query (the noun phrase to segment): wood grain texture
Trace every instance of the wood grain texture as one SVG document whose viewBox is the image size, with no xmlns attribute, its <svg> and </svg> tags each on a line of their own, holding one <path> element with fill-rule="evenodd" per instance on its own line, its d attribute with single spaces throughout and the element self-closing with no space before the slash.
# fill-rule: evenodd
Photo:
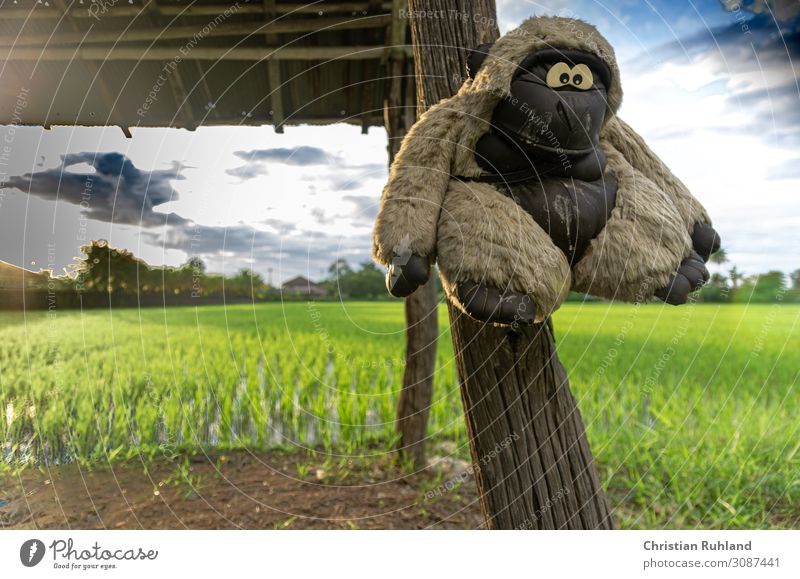
<svg viewBox="0 0 800 579">
<path fill-rule="evenodd" d="M 567 375 L 557 356 L 551 325 L 547 323 L 513 331 L 478 323 L 450 305 L 451 328 L 461 384 L 461 390 L 477 481 L 488 528 L 501 529 L 610 529 L 613 525 L 607 500 L 600 483 L 577 404 L 570 390 Z"/>
<path fill-rule="evenodd" d="M 403 387 L 398 400 L 398 430 L 400 434 L 399 449 L 402 456 L 411 460 L 416 468 L 423 468 L 426 463 L 425 443 L 427 436 L 427 426 L 429 411 L 433 396 L 433 380 L 435 369 L 438 323 L 437 318 L 438 300 L 435 279 L 431 280 L 406 299 L 405 309 L 406 321 L 406 364 L 403 377 Z"/>
</svg>

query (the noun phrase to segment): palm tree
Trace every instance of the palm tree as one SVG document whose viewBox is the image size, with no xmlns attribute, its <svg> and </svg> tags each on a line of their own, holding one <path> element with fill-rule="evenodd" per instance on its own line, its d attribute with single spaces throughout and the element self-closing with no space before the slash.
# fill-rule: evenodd
<svg viewBox="0 0 800 579">
<path fill-rule="evenodd" d="M 791 285 L 792 289 L 800 289 L 800 269 L 798 269 L 793 271 L 790 275 Z"/>
<path fill-rule="evenodd" d="M 740 281 L 744 279 L 744 275 L 740 273 L 735 265 L 729 270 L 729 277 L 731 281 L 731 285 L 734 290 L 738 289 L 738 285 Z"/>
<path fill-rule="evenodd" d="M 719 250 L 710 256 L 709 261 L 716 264 L 718 266 L 718 270 L 721 270 L 721 267 L 723 264 L 728 262 L 727 254 L 725 249 L 721 247 Z"/>
</svg>

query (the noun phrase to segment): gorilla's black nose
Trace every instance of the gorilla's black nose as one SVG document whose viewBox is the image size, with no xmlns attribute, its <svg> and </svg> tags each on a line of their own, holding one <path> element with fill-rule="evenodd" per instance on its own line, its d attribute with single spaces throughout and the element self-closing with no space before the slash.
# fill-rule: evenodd
<svg viewBox="0 0 800 579">
<path fill-rule="evenodd" d="M 560 118 L 562 123 L 564 123 L 570 132 L 574 132 L 575 128 L 570 118 L 570 115 L 565 106 L 563 101 L 559 101 L 557 105 L 557 112 Z"/>
</svg>

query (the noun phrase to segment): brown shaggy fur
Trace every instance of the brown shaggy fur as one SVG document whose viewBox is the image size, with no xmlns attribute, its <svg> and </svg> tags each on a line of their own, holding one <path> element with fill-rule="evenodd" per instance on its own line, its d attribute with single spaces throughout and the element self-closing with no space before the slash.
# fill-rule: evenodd
<svg viewBox="0 0 800 579">
<path fill-rule="evenodd" d="M 498 288 L 507 288 L 536 297 L 536 317 L 539 322 L 556 310 L 570 289 L 570 269 L 566 258 L 529 214 L 510 198 L 499 194 L 492 185 L 474 182 L 461 182 L 452 180 L 444 200 L 438 226 L 438 246 L 440 270 L 446 294 L 454 304 L 463 309 L 455 295 L 455 282 L 464 280 L 481 281 Z"/>
<path fill-rule="evenodd" d="M 656 290 L 667 285 L 671 274 L 692 249 L 691 240 L 676 206 L 668 194 L 646 175 L 629 164 L 622 154 L 606 141 L 601 141 L 601 145 L 608 158 L 608 169 L 618 180 L 616 204 L 604 229 L 591 243 L 581 260 L 573 266 L 573 289 L 601 297 L 633 302 L 640 302 L 650 298 Z"/>
<path fill-rule="evenodd" d="M 579 20 L 557 17 L 533 17 L 497 41 L 474 80 L 467 80 L 456 95 L 440 102 L 424 114 L 407 135 L 394 162 L 384 191 L 373 237 L 373 257 L 386 266 L 395 254 L 407 249 L 438 260 L 445 290 L 450 300 L 461 308 L 455 295 L 456 283 L 469 280 L 527 293 L 537 305 L 537 322 L 556 309 L 571 288 L 607 298 L 638 302 L 651 298 L 655 290 L 663 286 L 691 249 L 690 232 L 696 223 L 711 223 L 703 207 L 629 126 L 614 116 L 623 97 L 614 50 L 593 26 Z M 606 120 L 601 135 L 601 146 L 608 156 L 608 168 L 619 181 L 616 205 L 607 224 L 579 262 L 571 268 L 545 231 L 526 213 L 492 185 L 458 181 L 450 176 L 476 177 L 484 173 L 473 158 L 477 140 L 489 130 L 492 112 L 499 100 L 509 94 L 511 80 L 521 60 L 541 48 L 578 49 L 594 54 L 605 61 L 611 71 Z"/>
</svg>

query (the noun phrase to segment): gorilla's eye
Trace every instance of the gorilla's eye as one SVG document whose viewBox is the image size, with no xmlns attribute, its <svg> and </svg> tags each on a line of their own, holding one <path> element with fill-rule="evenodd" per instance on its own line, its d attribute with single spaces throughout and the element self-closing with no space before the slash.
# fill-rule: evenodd
<svg viewBox="0 0 800 579">
<path fill-rule="evenodd" d="M 587 90 L 591 88 L 593 84 L 593 76 L 588 66 L 584 64 L 579 64 L 571 69 L 571 80 L 570 84 L 575 87 L 582 90 Z"/>
<path fill-rule="evenodd" d="M 571 76 L 571 70 L 568 64 L 564 62 L 559 62 L 552 66 L 547 73 L 545 81 L 550 88 L 558 88 L 566 85 L 570 83 Z"/>
</svg>

